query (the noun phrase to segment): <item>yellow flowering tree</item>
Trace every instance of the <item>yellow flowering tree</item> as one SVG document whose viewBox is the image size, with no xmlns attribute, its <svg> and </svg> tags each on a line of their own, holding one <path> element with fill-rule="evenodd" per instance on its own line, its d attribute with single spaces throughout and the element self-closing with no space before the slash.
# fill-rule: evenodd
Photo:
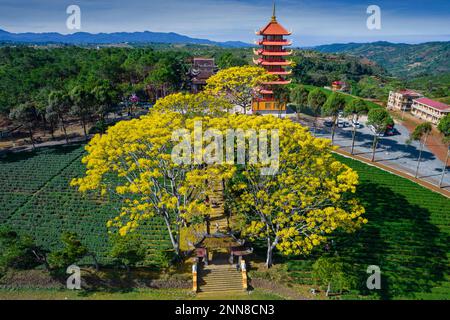
<svg viewBox="0 0 450 320">
<path fill-rule="evenodd" d="M 160 112 L 178 112 L 187 116 L 199 116 L 203 115 L 220 116 L 232 109 L 232 106 L 229 101 L 220 96 L 218 97 L 202 93 L 197 94 L 183 93 L 175 93 L 158 100 L 154 106 L 153 109 Z"/>
<path fill-rule="evenodd" d="M 153 112 L 148 115 L 129 121 L 123 121 L 108 129 L 107 134 L 94 136 L 86 148 L 88 154 L 81 160 L 86 166 L 86 176 L 72 180 L 71 185 L 78 187 L 79 192 L 86 192 L 92 190 L 100 190 L 102 195 L 117 195 L 123 199 L 123 204 L 118 215 L 108 223 L 108 227 L 117 228 L 120 235 L 125 235 L 137 228 L 141 220 L 158 216 L 164 220 L 174 251 L 179 255 L 179 228 L 186 223 L 191 215 L 205 214 L 209 211 L 204 203 L 206 178 L 208 173 L 200 170 L 203 165 L 194 163 L 178 163 L 173 161 L 171 153 L 175 143 L 172 138 L 174 132 L 186 126 L 186 119 L 179 113 L 171 112 L 161 113 Z M 204 174 L 194 174 L 200 171 Z"/>
<path fill-rule="evenodd" d="M 228 199 L 233 205 L 233 214 L 244 215 L 247 222 L 242 234 L 253 239 L 265 239 L 267 246 L 266 266 L 270 267 L 273 262 L 272 256 L 275 249 L 286 255 L 308 254 L 316 247 L 326 242 L 328 237 L 336 230 L 354 231 L 368 221 L 363 218 L 364 208 L 352 196 L 358 183 L 358 174 L 347 166 L 335 160 L 330 153 L 333 149 L 329 140 L 315 138 L 303 127 L 287 119 L 281 119 L 270 116 L 264 117 L 248 117 L 242 116 L 231 116 L 229 124 L 244 129 L 277 129 L 279 133 L 279 164 L 278 171 L 271 175 L 261 174 L 266 164 L 260 162 L 240 167 L 229 183 L 231 190 Z"/>
<path fill-rule="evenodd" d="M 274 76 L 268 74 L 266 70 L 263 68 L 255 66 L 245 66 L 241 67 L 234 67 L 222 70 L 208 79 L 207 81 L 206 92 L 211 93 L 212 95 L 226 98 L 233 106 L 236 105 L 242 107 L 245 113 L 251 106 L 253 96 L 257 93 L 257 89 L 262 83 L 274 79 Z"/>
</svg>

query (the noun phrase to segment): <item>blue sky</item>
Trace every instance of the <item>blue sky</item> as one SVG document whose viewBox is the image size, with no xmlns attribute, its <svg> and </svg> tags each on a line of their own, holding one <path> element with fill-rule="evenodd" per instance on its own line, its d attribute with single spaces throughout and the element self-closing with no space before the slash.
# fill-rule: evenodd
<svg viewBox="0 0 450 320">
<path fill-rule="evenodd" d="M 273 0 L 157 0 L 0 0 L 0 28 L 12 32 L 51 32 L 70 33 L 65 25 L 67 17 L 66 8 L 72 4 L 80 5 L 82 15 L 82 31 L 94 33 L 124 31 L 146 31 L 175 32 L 194 37 L 205 38 L 218 41 L 237 40 L 251 42 L 256 38 L 254 31 L 267 23 L 270 18 Z M 292 39 L 297 47 L 340 42 L 362 42 L 382 40 L 397 42 L 415 43 L 440 40 L 450 41 L 450 0 L 374 0 L 370 1 L 336 0 L 277 0 L 277 19 L 288 29 L 293 31 Z M 369 5 L 378 5 L 381 9 L 381 30 L 368 30 L 366 26 L 367 15 L 366 10 Z"/>
</svg>

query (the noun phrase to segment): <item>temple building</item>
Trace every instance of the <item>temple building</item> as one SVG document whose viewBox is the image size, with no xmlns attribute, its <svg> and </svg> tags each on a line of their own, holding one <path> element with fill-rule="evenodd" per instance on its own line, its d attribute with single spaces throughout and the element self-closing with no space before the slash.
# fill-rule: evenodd
<svg viewBox="0 0 450 320">
<path fill-rule="evenodd" d="M 277 21 L 274 3 L 272 20 L 262 29 L 255 34 L 263 37 L 255 43 L 261 47 L 253 51 L 257 57 L 253 60 L 256 65 L 264 67 L 269 73 L 278 77 L 274 81 L 265 83 L 260 89 L 257 96 L 254 97 L 252 108 L 253 113 L 268 114 L 286 114 L 286 104 L 279 103 L 275 98 L 274 93 L 276 86 L 285 85 L 289 84 L 291 81 L 285 78 L 293 71 L 285 69 L 290 66 L 293 62 L 285 59 L 292 54 L 292 50 L 287 50 L 285 47 L 289 46 L 293 43 L 283 37 L 291 35 L 291 32 L 288 31 Z"/>
<path fill-rule="evenodd" d="M 193 93 L 197 93 L 203 90 L 209 77 L 210 77 L 216 73 L 218 69 L 215 63 L 215 59 L 211 58 L 201 58 L 197 57 L 193 59 L 192 64 L 188 74 L 190 78 L 191 92 Z"/>
</svg>

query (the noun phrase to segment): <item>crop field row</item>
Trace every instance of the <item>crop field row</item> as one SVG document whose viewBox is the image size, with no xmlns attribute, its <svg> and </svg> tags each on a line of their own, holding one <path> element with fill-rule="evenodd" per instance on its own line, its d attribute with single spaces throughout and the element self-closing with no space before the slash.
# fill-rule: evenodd
<svg viewBox="0 0 450 320">
<path fill-rule="evenodd" d="M 445 299 L 450 295 L 449 261 L 450 255 L 450 200 L 409 181 L 354 160 L 336 156 L 340 160 L 356 170 L 360 177 L 357 196 L 364 205 L 369 223 L 354 234 L 336 236 L 329 251 L 340 256 L 352 267 L 348 273 L 358 279 L 359 287 L 355 294 L 381 298 L 412 298 Z M 19 231 L 32 235 L 37 243 L 48 249 L 57 248 L 62 231 L 76 231 L 90 250 L 96 253 L 101 263 L 110 263 L 107 254 L 109 248 L 106 221 L 117 214 L 115 207 L 121 205 L 116 201 L 106 201 L 93 195 L 83 196 L 68 185 L 70 180 L 83 174 L 84 168 L 80 161 L 84 151 L 82 145 L 44 149 L 34 153 L 22 153 L 0 158 L 0 176 L 6 183 L 0 184 L 0 221 Z M 142 224 L 139 228 L 148 251 L 148 265 L 157 262 L 159 249 L 171 248 L 162 221 L 152 219 Z M 279 260 L 286 264 L 289 272 L 298 283 L 312 284 L 311 267 L 315 257 L 303 259 L 297 257 Z M 378 265 L 382 273 L 382 289 L 375 292 L 369 292 L 365 286 L 368 275 L 366 271 L 369 265 Z"/>
<path fill-rule="evenodd" d="M 1 222 L 11 226 L 15 230 L 31 235 L 42 248 L 51 249 L 57 248 L 60 244 L 60 236 L 63 231 L 72 231 L 78 233 L 83 242 L 91 251 L 96 253 L 101 263 L 108 264 L 110 260 L 107 255 L 109 247 L 106 223 L 110 218 L 117 215 L 116 209 L 120 204 L 113 201 L 105 201 L 92 195 L 83 195 L 75 191 L 69 184 L 71 179 L 82 175 L 85 169 L 80 160 L 85 150 L 81 146 L 73 147 L 44 149 L 32 154 L 22 154 L 11 155 L 6 158 L 0 159 L 0 177 L 6 177 L 9 183 L 0 185 L 0 214 Z M 160 249 L 171 248 L 162 220 L 153 219 L 142 224 L 139 228 L 148 251 L 147 264 L 156 264 L 158 259 L 155 255 Z M 26 168 L 26 174 L 22 174 L 22 168 Z"/>
<path fill-rule="evenodd" d="M 357 195 L 366 208 L 366 213 L 369 223 L 354 234 L 335 237 L 331 251 L 344 259 L 352 268 L 347 272 L 358 279 L 359 287 L 358 294 L 374 295 L 379 298 L 390 299 L 394 298 L 447 299 L 450 295 L 449 267 L 450 249 L 450 199 L 426 189 L 406 179 L 401 178 L 357 161 L 336 155 L 337 159 L 355 169 L 360 177 Z M 299 283 L 312 284 L 311 272 L 313 259 L 297 260 L 286 261 L 288 269 Z M 380 267 L 382 276 L 382 289 L 370 293 L 365 286 L 368 275 L 366 271 L 369 265 L 376 265 Z"/>
</svg>

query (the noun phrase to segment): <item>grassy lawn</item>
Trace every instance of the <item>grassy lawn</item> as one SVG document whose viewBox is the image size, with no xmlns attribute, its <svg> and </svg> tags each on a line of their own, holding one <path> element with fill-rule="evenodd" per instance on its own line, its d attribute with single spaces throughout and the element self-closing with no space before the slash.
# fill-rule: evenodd
<svg viewBox="0 0 450 320">
<path fill-rule="evenodd" d="M 356 170 L 360 177 L 360 184 L 356 194 L 366 208 L 366 213 L 369 223 L 356 233 L 348 235 L 340 235 L 334 239 L 334 245 L 331 250 L 331 254 L 338 254 L 353 267 L 347 272 L 358 279 L 358 290 L 348 297 L 357 298 L 361 295 L 384 299 L 448 299 L 450 295 L 449 262 L 450 252 L 449 248 L 450 238 L 450 199 L 426 189 L 412 182 L 357 161 L 336 155 L 336 158 Z M 312 285 L 311 268 L 314 258 L 303 259 L 291 258 L 282 262 L 292 280 L 300 284 Z M 369 292 L 365 285 L 368 276 L 366 272 L 368 265 L 378 265 L 382 270 L 382 285 L 381 290 Z"/>
<path fill-rule="evenodd" d="M 187 290 L 177 289 L 137 289 L 129 291 L 107 292 L 95 292 L 48 289 L 20 289 L 10 290 L 0 289 L 0 300 L 210 300 L 208 299 L 221 300 L 283 300 L 282 296 L 260 290 L 255 290 L 250 293 L 234 294 L 221 294 L 199 295 L 198 297 Z"/>
</svg>

